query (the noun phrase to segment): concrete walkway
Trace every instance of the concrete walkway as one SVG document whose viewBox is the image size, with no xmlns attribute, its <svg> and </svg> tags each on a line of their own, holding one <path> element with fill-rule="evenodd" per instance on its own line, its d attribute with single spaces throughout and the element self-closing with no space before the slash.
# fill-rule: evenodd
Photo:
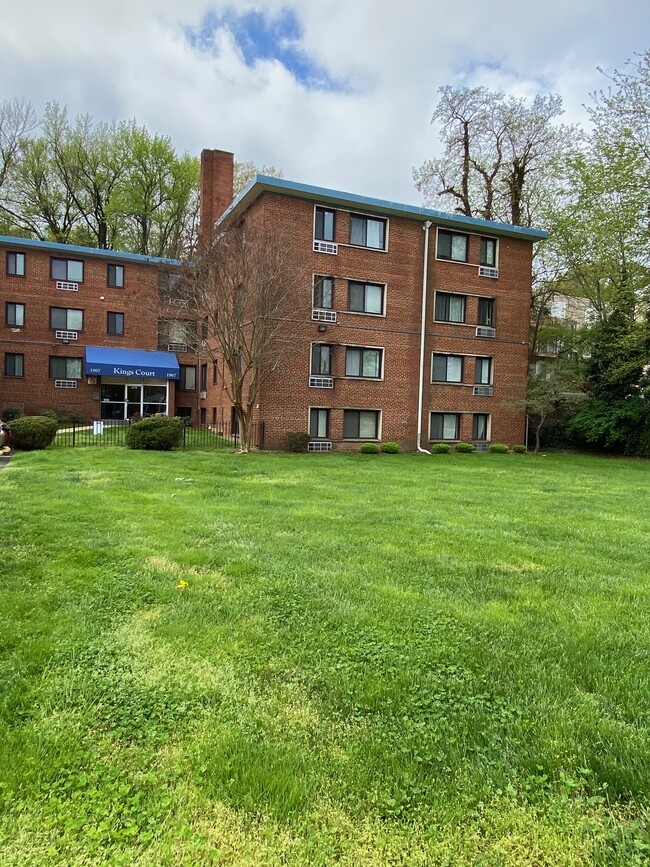
<svg viewBox="0 0 650 867">
<path fill-rule="evenodd" d="M 0 448 L 0 470 L 4 468 L 8 464 L 12 454 L 13 454 L 10 449 Z"/>
</svg>

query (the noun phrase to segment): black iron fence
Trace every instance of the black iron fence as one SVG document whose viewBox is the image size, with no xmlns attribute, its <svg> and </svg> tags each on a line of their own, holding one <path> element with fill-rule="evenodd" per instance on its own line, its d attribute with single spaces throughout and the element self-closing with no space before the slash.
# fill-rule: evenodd
<svg viewBox="0 0 650 867">
<path fill-rule="evenodd" d="M 126 434 L 131 421 L 113 420 L 75 422 L 62 426 L 57 432 L 54 443 L 54 447 L 120 446 L 124 446 Z M 236 449 L 241 445 L 238 426 L 225 423 L 216 425 L 197 425 L 185 423 L 183 430 L 182 448 L 213 449 Z M 252 445 L 260 449 L 264 447 L 264 422 L 252 424 Z"/>
</svg>

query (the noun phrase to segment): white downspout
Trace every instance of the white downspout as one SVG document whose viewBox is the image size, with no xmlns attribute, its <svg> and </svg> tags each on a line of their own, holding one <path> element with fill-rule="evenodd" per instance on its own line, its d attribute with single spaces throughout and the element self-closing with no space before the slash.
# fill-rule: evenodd
<svg viewBox="0 0 650 867">
<path fill-rule="evenodd" d="M 429 230 L 432 225 L 430 221 L 425 221 L 423 228 L 425 235 L 423 265 L 422 303 L 421 324 L 420 353 L 418 400 L 417 443 L 417 448 L 418 452 L 430 455 L 431 452 L 421 447 L 422 425 L 423 393 L 425 339 L 427 296 Z"/>
</svg>

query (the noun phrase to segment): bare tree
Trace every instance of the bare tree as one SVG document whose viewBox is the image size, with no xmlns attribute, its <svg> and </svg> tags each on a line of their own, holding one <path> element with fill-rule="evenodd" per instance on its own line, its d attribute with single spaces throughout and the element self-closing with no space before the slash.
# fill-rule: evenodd
<svg viewBox="0 0 650 867">
<path fill-rule="evenodd" d="M 23 99 L 15 98 L 0 102 L 0 188 L 3 186 L 8 174 L 19 155 L 22 143 L 37 126 L 38 122 L 32 103 Z"/>
<path fill-rule="evenodd" d="M 247 452 L 251 450 L 254 412 L 262 387 L 283 362 L 287 349 L 295 344 L 300 325 L 308 319 L 310 295 L 305 289 L 308 281 L 303 267 L 298 266 L 281 240 L 265 233 L 262 227 L 241 222 L 228 228 L 217 237 L 207 252 L 187 271 L 183 280 L 183 289 L 189 305 L 203 317 L 208 327 L 207 351 L 211 359 L 218 362 L 226 373 L 224 380 L 226 391 L 235 409 L 241 437 L 241 452 Z"/>
</svg>

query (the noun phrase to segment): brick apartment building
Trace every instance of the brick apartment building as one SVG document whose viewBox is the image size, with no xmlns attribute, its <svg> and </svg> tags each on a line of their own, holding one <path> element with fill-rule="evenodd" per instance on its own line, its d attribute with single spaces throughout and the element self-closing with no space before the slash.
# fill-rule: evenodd
<svg viewBox="0 0 650 867">
<path fill-rule="evenodd" d="M 533 242 L 546 236 L 544 232 L 377 200 L 259 175 L 222 216 L 220 225 L 251 216 L 281 238 L 310 275 L 303 290 L 311 302 L 311 318 L 296 332 L 292 350 L 265 384 L 259 398 L 256 419 L 265 423 L 265 443 L 270 447 L 283 447 L 286 431 L 309 431 L 313 438 L 310 449 L 357 448 L 362 441 L 398 441 L 406 450 L 436 442 L 473 441 L 480 450 L 492 442 L 519 443 L 525 440 L 525 414 L 506 406 L 526 393 Z M 202 201 L 224 203 L 231 188 L 232 157 L 219 151 L 202 152 Z M 227 418 L 231 408 L 224 389 L 214 395 L 216 418 Z M 201 225 L 209 227 L 221 214 L 205 205 Z"/>
<path fill-rule="evenodd" d="M 408 450 L 434 442 L 467 440 L 485 448 L 489 442 L 524 442 L 525 415 L 505 405 L 524 395 L 527 371 L 532 245 L 546 233 L 259 176 L 232 202 L 233 155 L 222 151 L 202 152 L 201 223 L 206 239 L 219 218 L 225 223 L 252 216 L 275 232 L 310 275 L 303 289 L 311 311 L 296 331 L 293 347 L 260 392 L 255 420 L 265 424 L 265 445 L 282 448 L 287 431 L 310 431 L 313 449 L 356 448 L 363 441 L 395 440 Z M 131 254 L 0 236 L 0 413 L 11 408 L 29 414 L 48 409 L 78 413 L 86 419 L 126 419 L 137 413 L 166 412 L 189 416 L 197 423 L 230 424 L 233 412 L 222 378 L 223 367 L 207 356 L 208 335 L 201 318 L 174 306 L 173 280 L 182 263 Z"/>
</svg>

